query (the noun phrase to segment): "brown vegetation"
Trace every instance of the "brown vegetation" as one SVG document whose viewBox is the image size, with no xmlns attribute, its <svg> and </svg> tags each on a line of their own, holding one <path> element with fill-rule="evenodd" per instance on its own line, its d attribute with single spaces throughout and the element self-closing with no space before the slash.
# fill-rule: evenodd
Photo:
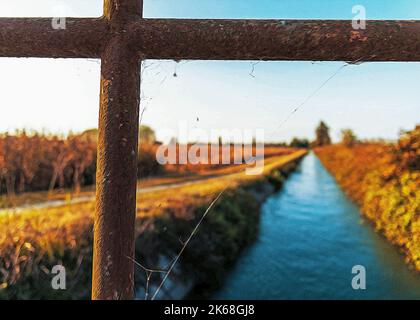
<svg viewBox="0 0 420 320">
<path fill-rule="evenodd" d="M 94 179 L 96 156 L 96 141 L 93 139 L 84 135 L 70 135 L 66 138 L 61 137 L 54 135 L 48 135 L 36 133 L 28 134 L 24 131 L 19 131 L 12 135 L 7 133 L 0 135 L 0 193 L 7 193 L 10 197 L 17 193 L 21 193 L 29 191 L 50 190 L 55 188 L 74 187 L 79 190 L 81 185 L 92 184 Z"/>
<path fill-rule="evenodd" d="M 66 137 L 43 134 L 36 132 L 29 134 L 25 131 L 18 131 L 13 134 L 0 134 L 0 194 L 6 194 L 13 197 L 16 193 L 20 194 L 25 192 L 40 191 L 68 188 L 73 188 L 77 194 L 82 186 L 93 185 L 95 181 L 96 164 L 97 130 L 89 130 L 79 134 L 71 134 Z M 228 164 L 211 164 L 212 156 L 208 144 L 208 164 L 169 164 L 162 166 L 156 161 L 156 153 L 160 145 L 156 143 L 153 130 L 146 126 L 140 126 L 140 141 L 138 165 L 138 173 L 140 178 L 165 174 L 195 174 L 210 171 L 216 168 L 228 167 L 234 163 L 235 153 L 235 145 L 224 145 L 220 147 L 219 155 L 221 160 L 224 152 L 228 153 Z M 279 147 L 274 145 L 264 148 L 265 157 L 285 155 L 295 151 L 291 148 Z M 238 147 L 245 154 L 255 155 L 255 146 Z M 177 153 L 184 146 L 176 145 Z M 191 149 L 192 145 L 187 145 L 187 150 Z"/>
<path fill-rule="evenodd" d="M 88 201 L 83 203 L 79 203 L 52 208 L 36 209 L 28 209 L 16 214 L 12 213 L 0 215 L 0 250 L 2 254 L 0 261 L 0 298 L 73 298 L 88 297 L 89 291 L 89 281 L 91 273 L 93 213 L 95 205 L 94 201 Z M 152 220 L 169 213 L 175 217 L 187 220 L 193 219 L 197 212 L 198 208 L 206 207 L 220 191 L 228 187 L 227 194 L 231 194 L 245 186 L 261 180 L 265 181 L 267 175 L 277 168 L 282 168 L 300 159 L 307 151 L 297 151 L 292 154 L 270 158 L 266 162 L 263 175 L 259 176 L 246 175 L 243 171 L 191 184 L 169 189 L 160 189 L 138 195 L 136 228 L 138 237 Z M 62 264 L 66 266 L 68 281 L 68 290 L 58 292 L 51 289 L 50 283 L 51 279 L 50 270 L 54 264 Z M 223 220 L 227 209 L 215 219 Z M 216 230 L 227 232 L 232 229 L 220 227 Z M 236 226 L 238 221 L 232 220 L 230 227 Z M 231 208 L 235 203 L 227 202 L 226 206 Z M 246 197 L 238 197 L 246 202 Z M 180 239 L 175 238 L 178 244 Z M 141 251 L 147 249 L 143 246 Z"/>
<path fill-rule="evenodd" d="M 334 145 L 317 148 L 316 151 L 322 162 L 335 177 L 345 191 L 360 207 L 365 216 L 372 221 L 376 229 L 382 233 L 393 243 L 399 246 L 407 256 L 407 260 L 420 272 L 420 126 L 417 126 L 414 130 L 403 134 L 397 144 L 361 143 L 352 146 L 340 145 Z"/>
</svg>

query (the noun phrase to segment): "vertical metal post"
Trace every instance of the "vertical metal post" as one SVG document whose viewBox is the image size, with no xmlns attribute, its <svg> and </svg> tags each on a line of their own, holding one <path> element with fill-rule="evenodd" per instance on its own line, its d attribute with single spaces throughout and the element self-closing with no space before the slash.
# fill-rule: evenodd
<svg viewBox="0 0 420 320">
<path fill-rule="evenodd" d="M 97 171 L 97 184 L 96 207 L 94 227 L 94 255 L 93 266 L 92 299 L 131 299 L 133 295 L 134 273 L 134 265 L 132 259 L 134 255 L 134 235 L 136 207 L 136 193 L 140 84 L 140 64 L 138 60 L 138 55 L 129 48 L 129 43 L 122 29 L 125 24 L 120 22 L 128 12 L 124 11 L 125 5 L 131 8 L 130 4 L 140 2 L 136 0 L 106 0 L 105 5 L 105 16 L 110 18 L 112 35 L 102 55 L 99 131 Z M 115 11 L 122 8 L 121 16 Z"/>
</svg>

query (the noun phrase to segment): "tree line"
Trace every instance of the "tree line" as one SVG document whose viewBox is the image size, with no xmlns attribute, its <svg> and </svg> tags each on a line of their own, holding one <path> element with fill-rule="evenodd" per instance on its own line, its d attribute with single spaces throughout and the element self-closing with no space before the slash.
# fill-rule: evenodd
<svg viewBox="0 0 420 320">
<path fill-rule="evenodd" d="M 8 133 L 0 134 L 0 194 L 7 193 L 10 197 L 17 193 L 36 191 L 42 191 L 67 188 L 73 188 L 77 194 L 82 186 L 95 184 L 97 139 L 98 135 L 96 128 L 79 134 L 70 134 L 66 137 L 22 130 L 18 130 L 12 134 Z M 139 151 L 138 165 L 141 170 L 141 175 L 157 174 L 159 170 L 158 164 L 155 159 L 154 147 L 155 139 L 153 130 L 146 126 L 140 126 L 140 133 L 143 147 Z"/>
<path fill-rule="evenodd" d="M 73 186 L 77 192 L 83 184 L 93 184 L 96 165 L 96 140 L 87 133 L 75 135 L 71 134 L 66 138 L 55 135 L 49 135 L 37 133 L 28 133 L 23 130 L 11 134 L 7 133 L 0 135 L 0 193 L 6 193 L 12 195 L 28 191 L 51 190 L 57 187 L 62 188 Z"/>
<path fill-rule="evenodd" d="M 324 146 L 332 144 L 332 141 L 330 135 L 330 129 L 324 121 L 320 121 L 319 125 L 315 128 L 315 140 L 311 142 L 309 139 L 303 138 L 294 137 L 289 145 L 290 147 L 301 148 L 306 148 Z M 358 140 L 353 130 L 349 129 L 342 129 L 341 132 L 341 143 L 347 147 L 351 147 L 355 145 L 358 141 Z"/>
<path fill-rule="evenodd" d="M 98 134 L 96 128 L 79 134 L 70 134 L 65 137 L 21 130 L 12 134 L 6 133 L 0 135 L 0 194 L 12 195 L 23 192 L 73 188 L 78 193 L 82 186 L 95 184 L 97 138 Z M 140 143 L 138 163 L 139 177 L 152 176 L 162 174 L 166 170 L 179 172 L 186 169 L 181 167 L 173 168 L 163 168 L 156 160 L 156 153 L 159 143 L 152 128 L 142 125 L 140 129 L 139 137 Z M 315 140 L 311 142 L 307 139 L 293 138 L 289 146 L 296 148 L 308 148 L 331 144 L 329 128 L 322 120 L 315 131 L 316 135 Z M 342 143 L 350 147 L 357 143 L 357 138 L 351 129 L 342 130 Z M 271 152 L 270 146 L 266 144 L 266 154 Z M 276 147 L 287 146 L 286 144 L 275 144 Z"/>
</svg>

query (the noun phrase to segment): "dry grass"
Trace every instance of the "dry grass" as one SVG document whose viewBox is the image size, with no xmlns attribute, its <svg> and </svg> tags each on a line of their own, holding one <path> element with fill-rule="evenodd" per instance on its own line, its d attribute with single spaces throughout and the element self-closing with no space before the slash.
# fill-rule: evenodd
<svg viewBox="0 0 420 320">
<path fill-rule="evenodd" d="M 398 146 L 379 144 L 360 144 L 350 148 L 340 145 L 323 147 L 315 150 L 325 166 L 335 177 L 345 192 L 360 206 L 363 213 L 373 224 L 377 230 L 381 233 L 390 241 L 398 246 L 405 253 L 407 262 L 420 272 L 420 172 L 416 169 L 412 169 L 412 166 L 404 165 L 400 158 L 409 160 L 418 156 L 420 151 L 407 153 Z"/>
<path fill-rule="evenodd" d="M 138 188 L 143 188 L 173 184 L 199 180 L 208 177 L 208 178 L 240 172 L 244 170 L 247 166 L 246 164 L 234 165 L 222 165 L 216 166 L 199 164 L 194 166 L 190 165 L 188 168 L 180 169 L 177 167 L 185 167 L 182 165 L 174 165 L 171 172 L 168 164 L 167 166 L 169 171 L 162 176 L 154 177 L 149 177 L 141 179 L 138 183 Z M 76 193 L 71 189 L 57 189 L 50 191 L 27 192 L 22 194 L 16 194 L 12 196 L 0 195 L 0 209 L 6 209 L 15 207 L 28 206 L 33 204 L 42 203 L 46 201 L 70 201 L 73 199 L 90 197 L 94 197 L 95 193 L 95 186 L 86 186 Z M 270 158 L 283 156 L 291 154 L 299 149 L 284 147 L 267 147 L 264 152 L 266 162 L 270 162 Z"/>
<path fill-rule="evenodd" d="M 94 201 L 86 202 L 39 210 L 30 209 L 24 210 L 18 214 L 6 214 L 0 215 L 0 289 L 5 289 L 18 283 L 26 278 L 37 279 L 49 273 L 49 266 L 64 259 L 76 261 L 75 269 L 79 268 L 82 262 L 91 260 Z M 227 186 L 233 189 L 240 185 L 254 182 L 260 179 L 273 170 L 301 157 L 307 151 L 300 150 L 291 154 L 280 156 L 274 156 L 266 160 L 263 175 L 257 176 L 246 175 L 244 171 L 237 172 L 235 168 L 223 169 L 225 175 L 192 184 L 169 189 L 161 189 L 151 192 L 139 194 L 137 205 L 137 231 L 141 232 L 144 218 L 156 217 L 162 214 L 169 208 L 174 209 L 181 216 L 193 212 L 192 208 L 210 203 L 216 194 Z M 166 178 L 159 182 L 171 183 L 174 181 Z M 148 181 L 149 185 L 157 182 Z M 11 295 L 17 296 L 18 292 Z"/>
</svg>

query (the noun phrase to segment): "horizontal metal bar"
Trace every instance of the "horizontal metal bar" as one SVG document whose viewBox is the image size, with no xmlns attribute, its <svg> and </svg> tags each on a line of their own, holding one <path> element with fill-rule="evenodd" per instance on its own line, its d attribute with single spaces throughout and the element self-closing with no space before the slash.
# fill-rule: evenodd
<svg viewBox="0 0 420 320">
<path fill-rule="evenodd" d="M 200 20 L 189 19 L 136 19 L 122 30 L 130 41 L 132 49 L 139 52 L 139 58 L 181 60 L 185 59 L 208 60 L 242 60 L 363 61 L 420 61 L 420 21 L 367 21 L 366 30 L 353 30 L 351 21 L 335 20 Z M 66 18 L 66 30 L 53 30 L 50 18 L 33 19 L 27 18 L 0 18 L 0 56 L 28 57 L 99 58 L 104 47 L 111 37 L 109 23 L 104 19 Z"/>
<path fill-rule="evenodd" d="M 367 26 L 365 30 L 356 30 L 352 28 L 352 21 L 334 20 L 323 21 L 319 20 L 195 20 L 173 19 L 142 19 L 131 24 L 128 31 L 131 37 L 132 44 L 141 54 L 141 58 L 158 59 L 173 59 L 178 60 L 189 59 L 212 60 L 305 60 L 314 61 L 318 60 L 331 61 L 420 61 L 420 21 L 367 21 Z"/>
<path fill-rule="evenodd" d="M 53 29 L 53 18 L 0 18 L 0 57 L 38 57 L 61 58 L 99 58 L 105 44 L 108 33 L 108 23 L 102 19 L 76 18 L 65 18 L 65 29 Z"/>
</svg>

